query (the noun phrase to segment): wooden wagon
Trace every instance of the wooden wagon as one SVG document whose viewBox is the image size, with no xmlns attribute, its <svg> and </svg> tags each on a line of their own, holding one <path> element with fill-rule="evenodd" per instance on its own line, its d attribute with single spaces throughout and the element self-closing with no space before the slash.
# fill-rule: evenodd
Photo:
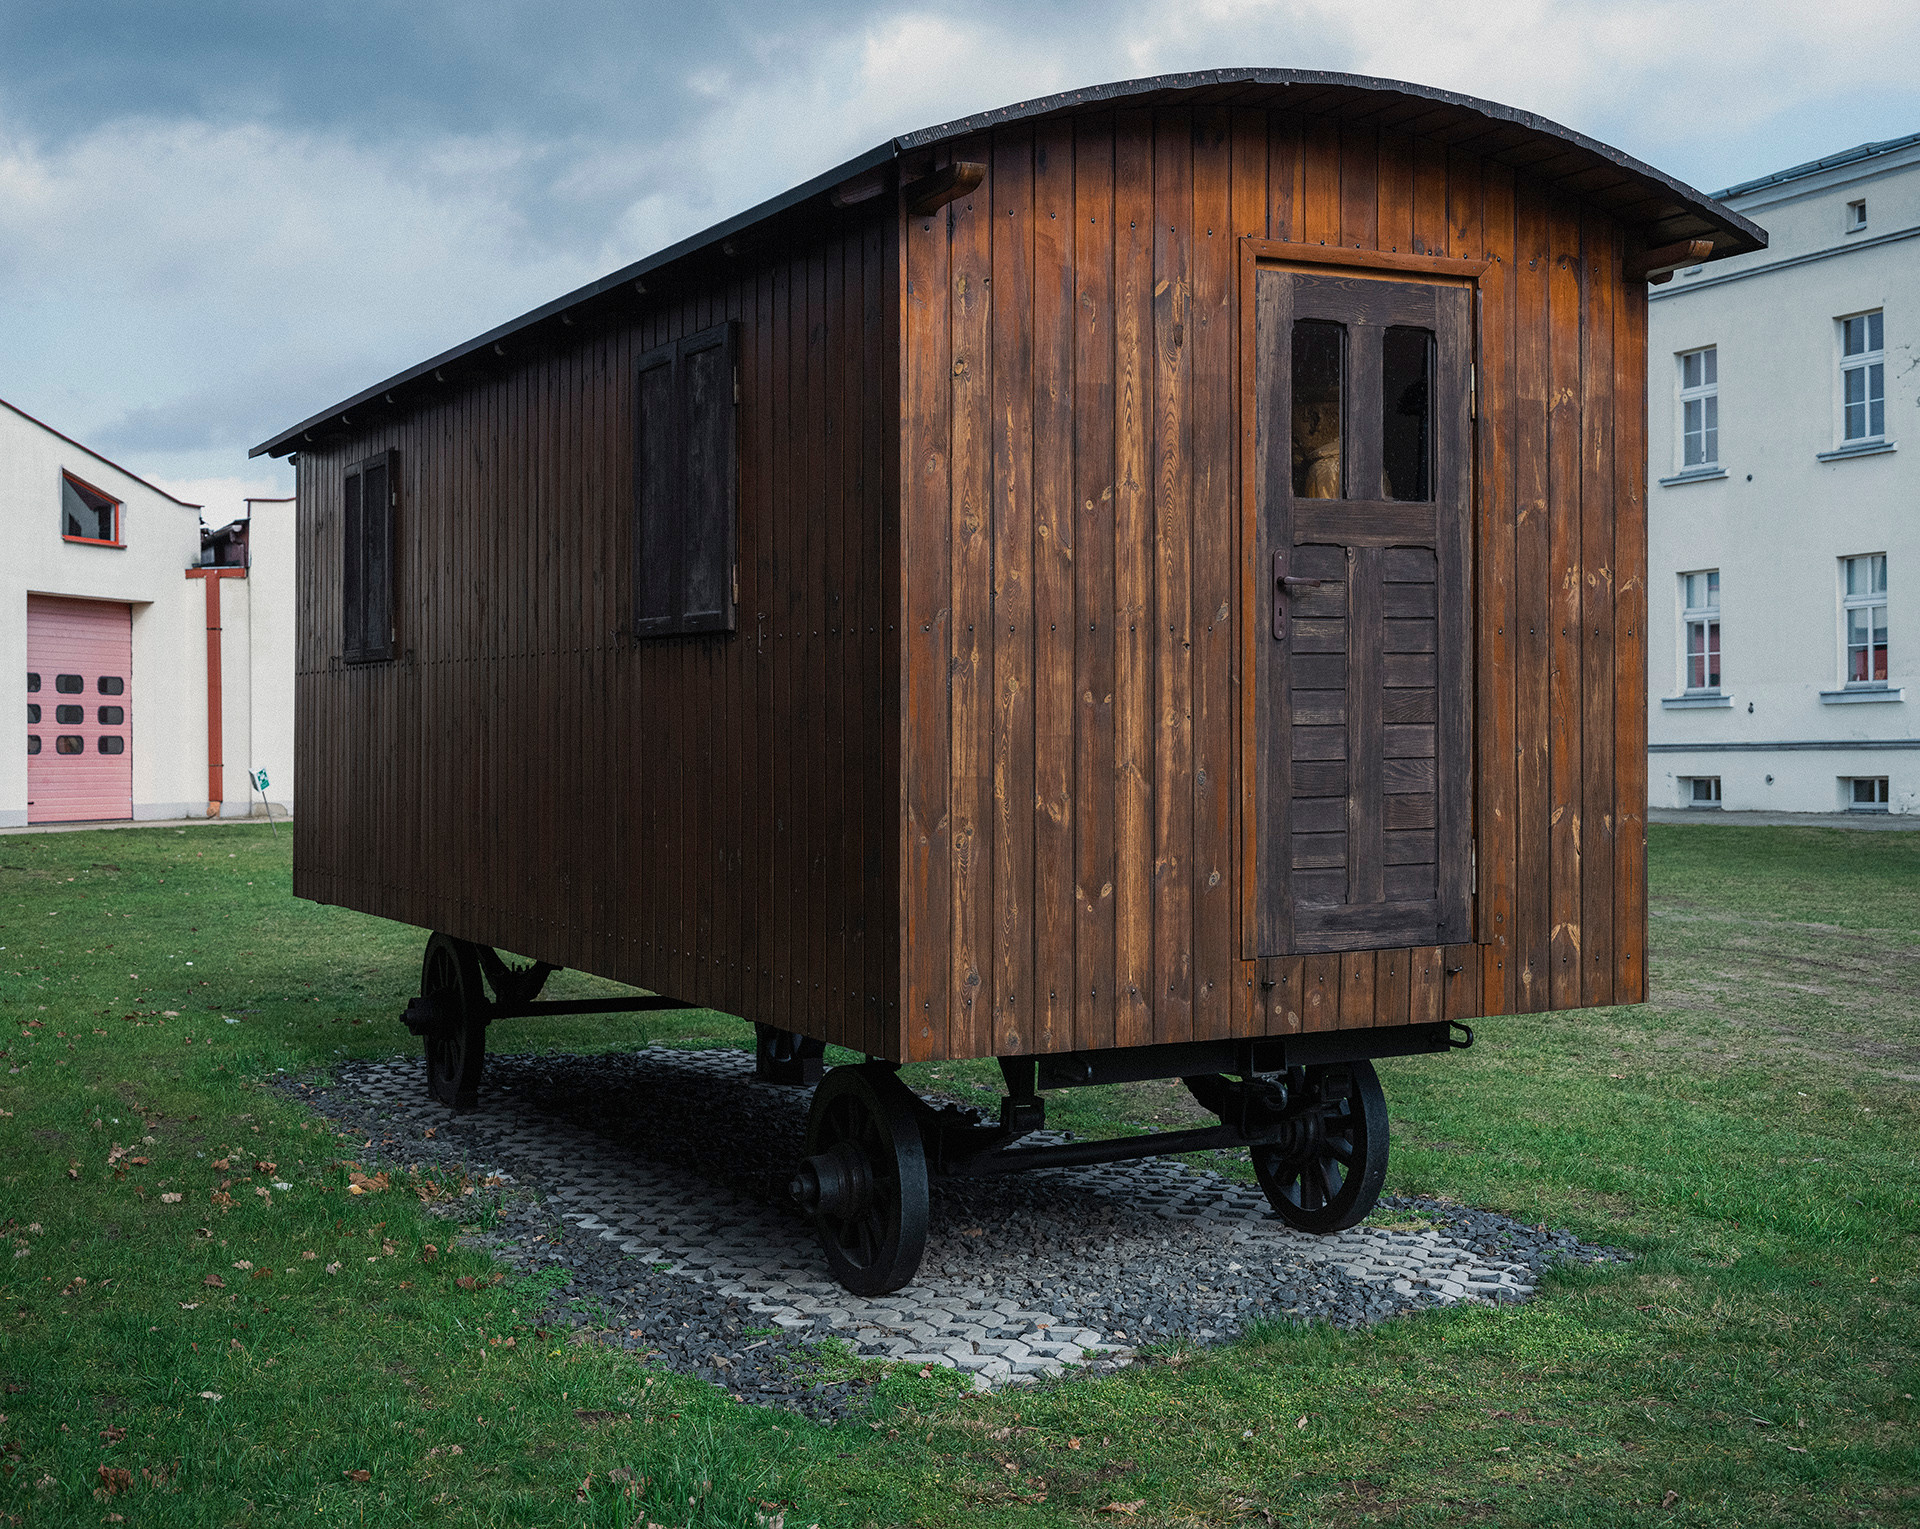
<svg viewBox="0 0 1920 1529">
<path fill-rule="evenodd" d="M 758 207 L 383 382 L 255 448 L 297 460 L 299 549 L 297 894 L 434 930 L 408 1023 L 425 1038 L 430 1087 L 454 1107 L 473 1104 L 491 1018 L 615 1005 L 541 1003 L 545 974 L 573 966 L 661 994 L 626 1006 L 710 1006 L 756 1023 L 762 1077 L 818 1085 L 794 1189 L 844 1284 L 873 1293 L 910 1279 L 925 1235 L 928 1178 L 1244 1145 L 1279 1216 L 1313 1231 L 1353 1225 L 1378 1196 L 1389 1139 L 1373 1059 L 1462 1045 L 1472 1017 L 1640 1001 L 1645 992 L 1645 283 L 1766 242 L 1758 227 L 1627 156 L 1529 114 L 1423 87 L 1313 72 L 1230 70 L 1123 83 L 1027 103 L 897 139 Z M 1180 1076 L 1220 1125 L 1112 1141 L 1032 1144 L 1048 1088 Z M 991 1057 L 1007 1082 L 998 1120 L 929 1107 L 894 1075 L 902 1061 Z M 869 1058 L 819 1076 L 826 1042 Z"/>
</svg>

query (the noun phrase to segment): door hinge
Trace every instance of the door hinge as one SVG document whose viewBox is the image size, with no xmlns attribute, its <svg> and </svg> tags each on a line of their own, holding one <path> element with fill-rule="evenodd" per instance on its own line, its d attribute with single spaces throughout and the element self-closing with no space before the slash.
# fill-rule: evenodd
<svg viewBox="0 0 1920 1529">
<path fill-rule="evenodd" d="M 1470 419 L 1477 419 L 1477 364 L 1470 363 Z"/>
<path fill-rule="evenodd" d="M 1477 846 L 1470 844 L 1470 883 L 1469 888 L 1470 894 L 1477 893 Z"/>
<path fill-rule="evenodd" d="M 739 603 L 738 586 L 738 566 L 737 561 L 732 568 L 732 602 L 736 607 Z"/>
<path fill-rule="evenodd" d="M 737 363 L 733 369 L 733 403 L 737 407 L 741 400 L 741 392 L 739 376 L 739 370 Z"/>
</svg>

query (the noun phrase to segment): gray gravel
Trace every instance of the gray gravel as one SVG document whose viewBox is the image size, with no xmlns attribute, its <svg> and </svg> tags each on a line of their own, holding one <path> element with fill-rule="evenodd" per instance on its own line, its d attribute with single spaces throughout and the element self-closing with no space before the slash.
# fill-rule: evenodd
<svg viewBox="0 0 1920 1529">
<path fill-rule="evenodd" d="M 427 1098 L 417 1063 L 343 1063 L 332 1081 L 281 1085 L 355 1136 L 347 1155 L 384 1166 L 430 1165 L 510 1178 L 486 1245 L 522 1271 L 564 1270 L 571 1279 L 540 1320 L 582 1326 L 750 1401 L 830 1417 L 858 1407 L 871 1378 L 827 1380 L 815 1343 L 833 1335 L 861 1354 L 971 1370 L 982 1385 L 1113 1369 L 1152 1348 L 1227 1340 L 1256 1320 L 1323 1321 L 1348 1328 L 1459 1300 L 1522 1301 L 1554 1261 L 1598 1262 L 1629 1256 L 1505 1216 L 1423 1199 L 1385 1197 L 1367 1227 L 1332 1238 L 1308 1238 L 1278 1224 L 1251 1187 L 1168 1160 L 934 1183 L 928 1252 L 915 1283 L 894 1297 L 865 1303 L 838 1290 L 784 1190 L 803 1135 L 809 1091 L 754 1083 L 749 1056 L 658 1047 L 622 1055 L 489 1057 L 480 1110 L 458 1117 Z"/>
</svg>

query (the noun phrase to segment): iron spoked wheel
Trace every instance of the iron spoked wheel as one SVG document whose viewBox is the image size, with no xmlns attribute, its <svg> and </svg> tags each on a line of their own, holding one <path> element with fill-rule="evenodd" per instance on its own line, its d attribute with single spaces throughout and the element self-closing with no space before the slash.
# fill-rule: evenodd
<svg viewBox="0 0 1920 1529">
<path fill-rule="evenodd" d="M 421 993 L 440 1010 L 443 1018 L 423 1037 L 428 1087 L 431 1096 L 454 1110 L 475 1109 L 485 1054 L 485 1020 L 480 1017 L 483 994 L 478 959 L 469 945 L 437 932 L 430 937 L 423 960 Z"/>
<path fill-rule="evenodd" d="M 1342 1069 L 1350 1076 L 1345 1097 L 1325 1107 L 1323 1131 L 1303 1153 L 1280 1147 L 1253 1147 L 1251 1154 L 1257 1178 L 1275 1213 L 1291 1227 L 1321 1235 L 1353 1227 L 1371 1211 L 1379 1196 L 1387 1165 L 1389 1137 L 1386 1100 L 1371 1062 L 1360 1060 L 1334 1068 L 1309 1069 L 1304 1080 L 1311 1096 L 1320 1096 L 1331 1080 L 1328 1075 Z"/>
<path fill-rule="evenodd" d="M 911 1281 L 921 1259 L 928 1229 L 928 1182 L 923 1146 L 910 1094 L 890 1069 L 872 1063 L 832 1068 L 816 1089 L 808 1121 L 805 1154 L 792 1183 L 793 1199 L 812 1219 L 837 1282 L 855 1294 L 870 1296 L 896 1291 Z"/>
</svg>

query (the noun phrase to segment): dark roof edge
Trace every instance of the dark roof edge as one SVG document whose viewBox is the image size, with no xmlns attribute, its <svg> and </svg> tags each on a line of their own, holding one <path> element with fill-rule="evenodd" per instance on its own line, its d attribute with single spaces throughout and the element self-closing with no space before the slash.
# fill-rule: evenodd
<svg viewBox="0 0 1920 1529">
<path fill-rule="evenodd" d="M 1233 68 L 1142 78 L 1080 89 L 1016 104 L 898 136 L 787 191 L 391 377 L 301 422 L 249 450 L 249 457 L 295 451 L 305 433 L 397 387 L 405 385 L 529 327 L 713 245 L 749 227 L 825 193 L 838 184 L 901 157 L 971 133 L 1053 113 L 1167 91 L 1188 91 L 1233 84 L 1332 88 L 1404 96 L 1461 108 L 1577 147 L 1668 191 L 1707 220 L 1756 250 L 1767 245 L 1766 231 L 1703 193 L 1611 147 L 1533 113 L 1438 88 L 1378 78 L 1330 72 L 1256 68 Z"/>
<path fill-rule="evenodd" d="M 282 432 L 248 451 L 249 458 L 295 450 L 303 434 L 389 391 L 416 380 L 533 325 L 648 274 L 823 193 L 849 179 L 891 161 L 901 152 L 893 139 L 779 195 L 683 239 L 632 264 L 525 313 L 368 388 Z"/>
<path fill-rule="evenodd" d="M 1743 182 L 1713 193 L 1715 200 L 1722 200 L 1785 184 L 1823 171 L 1874 158 L 1920 143 L 1920 131 L 1892 139 L 1864 143 L 1828 156 Z"/>
</svg>

